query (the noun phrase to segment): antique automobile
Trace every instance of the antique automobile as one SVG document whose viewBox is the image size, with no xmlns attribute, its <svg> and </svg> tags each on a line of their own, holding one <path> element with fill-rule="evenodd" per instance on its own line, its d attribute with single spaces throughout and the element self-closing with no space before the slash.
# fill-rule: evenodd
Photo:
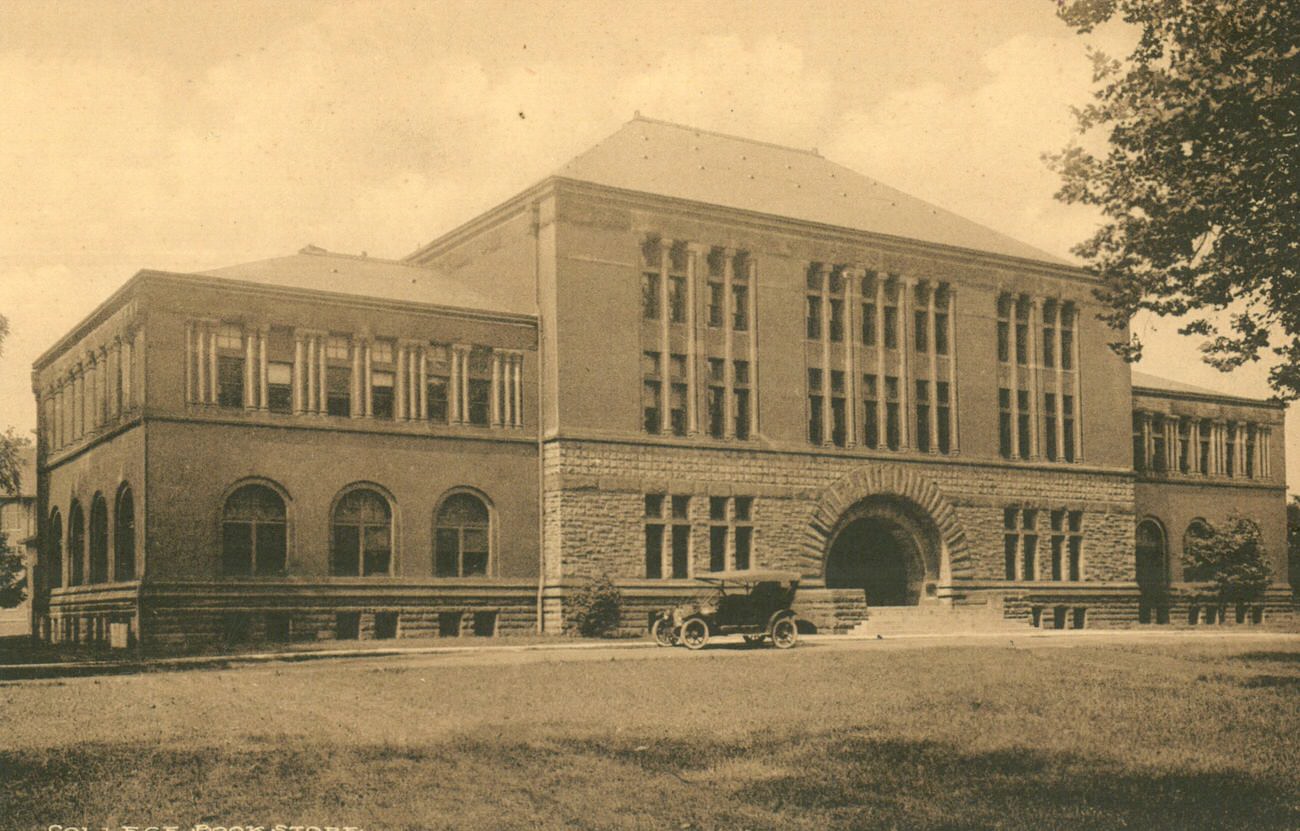
<svg viewBox="0 0 1300 831">
<path fill-rule="evenodd" d="M 713 572 L 696 578 L 710 585 L 707 592 L 693 601 L 659 612 L 651 626 L 651 634 L 660 646 L 683 645 L 692 650 L 702 649 L 713 636 L 741 634 L 749 644 L 767 640 L 781 650 L 794 646 L 798 639 L 797 616 L 790 606 L 800 578 L 799 573 L 767 570 Z"/>
</svg>

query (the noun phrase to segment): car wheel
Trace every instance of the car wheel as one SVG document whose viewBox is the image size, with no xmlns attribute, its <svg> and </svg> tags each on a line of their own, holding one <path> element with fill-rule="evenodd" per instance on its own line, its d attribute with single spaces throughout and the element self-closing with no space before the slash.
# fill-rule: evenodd
<svg viewBox="0 0 1300 831">
<path fill-rule="evenodd" d="M 780 649 L 786 649 L 794 646 L 798 639 L 798 631 L 794 616 L 787 616 L 778 619 L 772 624 L 770 635 L 773 645 Z"/>
<path fill-rule="evenodd" d="M 665 614 L 657 617 L 651 627 L 651 634 L 657 645 L 665 647 L 670 647 L 675 644 L 676 638 L 671 618 Z"/>
<path fill-rule="evenodd" d="M 707 624 L 702 618 L 691 618 L 684 623 L 681 628 L 680 640 L 688 649 L 697 650 L 702 649 L 707 643 L 709 639 L 709 629 Z"/>
</svg>

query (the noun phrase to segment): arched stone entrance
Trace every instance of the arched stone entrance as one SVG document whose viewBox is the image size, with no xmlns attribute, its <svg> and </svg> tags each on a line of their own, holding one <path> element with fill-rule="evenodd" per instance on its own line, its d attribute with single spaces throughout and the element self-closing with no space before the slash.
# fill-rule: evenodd
<svg viewBox="0 0 1300 831">
<path fill-rule="evenodd" d="M 934 595 L 940 558 L 940 543 L 933 523 L 918 506 L 898 497 L 878 496 L 864 499 L 850 507 L 841 517 L 830 537 L 825 560 L 825 583 L 828 588 L 863 589 L 868 607 L 917 605 L 924 597 Z"/>
</svg>

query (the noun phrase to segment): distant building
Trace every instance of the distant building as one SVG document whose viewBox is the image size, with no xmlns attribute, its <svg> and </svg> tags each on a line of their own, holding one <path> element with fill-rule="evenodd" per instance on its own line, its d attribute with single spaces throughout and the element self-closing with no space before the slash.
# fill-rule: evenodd
<svg viewBox="0 0 1300 831">
<path fill-rule="evenodd" d="M 37 497 L 36 447 L 20 448 L 20 489 L 16 495 L 0 491 L 0 531 L 8 548 L 23 555 L 28 577 L 27 600 L 18 606 L 6 609 L 0 607 L 0 637 L 29 634 L 31 630 L 31 595 L 33 591 L 32 570 L 37 562 Z"/>
<path fill-rule="evenodd" d="M 797 606 L 822 631 L 844 631 L 881 606 L 990 607 L 1009 620 L 1044 626 L 1120 626 L 1217 619 L 1178 566 L 1185 535 L 1237 508 L 1258 523 L 1273 560 L 1277 588 L 1239 615 L 1244 622 L 1294 613 L 1286 586 L 1283 408 L 1137 376 L 1106 347 L 1117 335 L 1097 320 L 1092 278 L 1078 268 L 809 153 L 639 118 L 544 181 L 396 262 L 304 249 L 300 254 L 192 275 L 142 271 L 36 362 L 33 379 L 40 406 L 42 555 L 36 616 L 44 638 L 85 641 L 126 633 L 147 645 L 178 646 L 223 640 L 382 637 L 560 630 L 566 597 L 592 577 L 608 573 L 624 590 L 626 628 L 643 627 L 653 609 L 700 589 L 695 577 L 720 569 L 787 568 L 804 574 Z"/>
</svg>

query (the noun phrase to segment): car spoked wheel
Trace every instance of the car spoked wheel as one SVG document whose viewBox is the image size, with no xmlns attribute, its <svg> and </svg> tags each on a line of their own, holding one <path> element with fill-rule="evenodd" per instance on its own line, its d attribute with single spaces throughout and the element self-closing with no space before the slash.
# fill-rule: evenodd
<svg viewBox="0 0 1300 831">
<path fill-rule="evenodd" d="M 673 646 L 677 640 L 671 618 L 665 615 L 660 615 L 653 623 L 651 629 L 651 633 L 657 645 L 667 647 Z"/>
<path fill-rule="evenodd" d="M 772 624 L 770 637 L 774 646 L 780 649 L 786 649 L 794 646 L 798 639 L 797 623 L 793 617 L 788 616 L 780 618 Z"/>
<path fill-rule="evenodd" d="M 680 637 L 682 642 L 688 649 L 697 650 L 702 649 L 707 643 L 709 639 L 709 631 L 707 623 L 699 618 L 693 618 L 688 620 L 683 624 Z"/>
</svg>

